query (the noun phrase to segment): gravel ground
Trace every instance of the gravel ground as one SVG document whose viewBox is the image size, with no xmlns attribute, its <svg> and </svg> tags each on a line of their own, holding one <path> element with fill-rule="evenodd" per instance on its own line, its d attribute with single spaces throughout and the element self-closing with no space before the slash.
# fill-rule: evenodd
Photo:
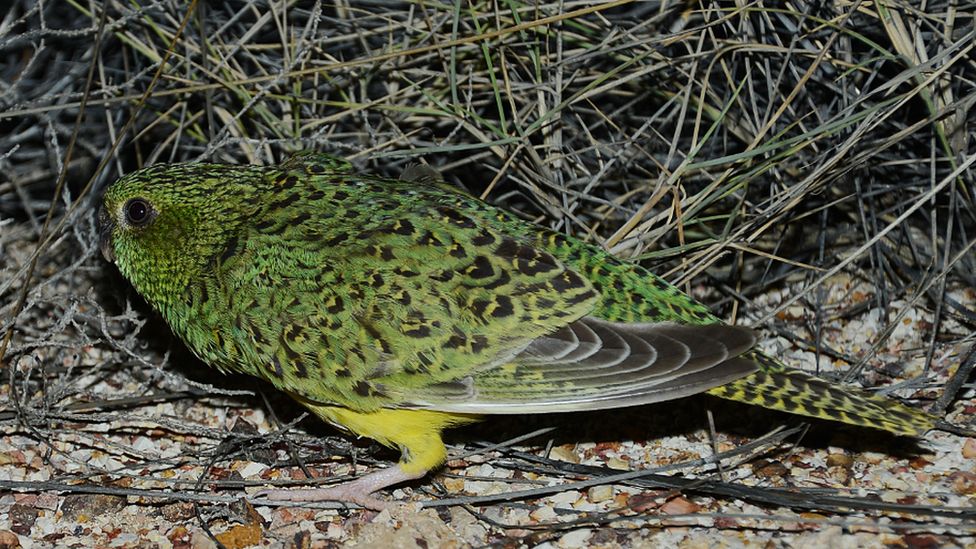
<svg viewBox="0 0 976 549">
<path fill-rule="evenodd" d="M 438 474 L 387 495 L 404 505 L 392 512 L 264 505 L 249 496 L 270 482 L 338 479 L 388 465 L 397 456 L 366 441 L 350 441 L 302 414 L 288 399 L 260 391 L 260 384 L 212 374 L 175 346 L 169 364 L 112 369 L 96 346 L 83 349 L 64 367 L 91 371 L 79 380 L 91 402 L 117 402 L 112 414 L 103 405 L 25 427 L 5 427 L 0 438 L 0 480 L 50 486 L 34 493 L 8 492 L 0 498 L 0 547 L 327 547 L 332 545 L 403 547 L 529 546 L 812 547 L 964 546 L 973 544 L 973 496 L 976 492 L 976 440 L 938 430 L 917 441 L 819 422 L 803 432 L 792 417 L 701 397 L 653 406 L 588 414 L 496 419 L 451 433 L 452 458 Z M 870 366 L 879 378 L 867 381 L 889 385 L 920 374 L 926 357 L 922 339 L 932 315 L 910 307 Z M 881 310 L 866 308 L 844 320 L 824 323 L 823 345 L 857 355 L 883 326 Z M 842 274 L 828 280 L 825 311 L 856 310 L 875 290 L 857 276 Z M 930 366 L 932 388 L 940 388 L 962 360 L 963 344 L 938 345 Z M 774 337 L 763 342 L 765 349 L 798 366 L 812 366 L 817 356 Z M 146 379 L 166 375 L 169 394 L 155 400 L 144 393 Z M 680 491 L 656 476 L 618 478 L 629 471 L 670 475 L 693 482 Z M 114 280 L 103 265 L 76 276 L 91 276 L 92 291 Z M 963 419 L 976 403 L 968 390 L 947 419 Z M 895 392 L 927 405 L 939 392 L 923 388 Z M 950 288 L 950 296 L 970 307 L 976 303 L 972 288 Z M 782 315 L 791 325 L 813 313 L 796 305 Z M 761 308 L 777 305 L 787 290 L 767 293 L 756 302 Z M 150 324 L 141 336 L 167 340 L 166 329 Z M 210 382 L 229 394 L 191 395 Z M 822 374 L 848 365 L 822 357 Z M 942 327 L 947 335 L 963 329 L 952 324 Z M 909 305 L 893 302 L 894 312 Z M 716 429 L 708 428 L 708 411 Z"/>
<path fill-rule="evenodd" d="M 935 547 L 976 545 L 976 439 L 971 430 L 976 394 L 967 378 L 976 358 L 976 272 L 973 176 L 976 119 L 973 11 L 959 2 L 625 2 L 296 2 L 292 0 L 47 2 L 10 0 L 0 12 L 0 400 L 0 547 L 556 547 Z M 223 376 L 196 361 L 96 250 L 93 206 L 99 187 L 140 166 L 171 161 L 274 163 L 303 148 L 349 157 L 359 169 L 394 177 L 416 161 L 435 166 L 451 182 L 559 231 L 596 241 L 621 258 L 640 260 L 726 316 L 767 330 L 764 349 L 794 366 L 834 377 L 857 371 L 856 381 L 944 415 L 948 426 L 915 440 L 789 416 L 705 397 L 602 413 L 493 419 L 449 433 L 451 460 L 434 475 L 383 495 L 404 505 L 381 513 L 327 506 L 271 506 L 254 495 L 264 487 L 340 480 L 395 463 L 397 453 L 337 433 L 258 380 Z"/>
</svg>

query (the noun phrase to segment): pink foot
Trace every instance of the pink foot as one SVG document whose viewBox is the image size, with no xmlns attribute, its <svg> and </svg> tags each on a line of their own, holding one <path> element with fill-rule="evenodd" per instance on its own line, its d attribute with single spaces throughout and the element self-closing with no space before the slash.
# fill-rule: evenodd
<svg viewBox="0 0 976 549">
<path fill-rule="evenodd" d="M 353 481 L 326 488 L 289 490 L 285 489 L 276 489 L 264 490 L 256 494 L 257 497 L 280 501 L 301 502 L 313 502 L 332 501 L 350 503 L 369 509 L 379 511 L 396 507 L 397 504 L 383 501 L 371 496 L 375 492 L 393 485 L 422 477 L 427 472 L 413 473 L 404 472 L 399 464 L 398 465 L 370 473 Z"/>
</svg>

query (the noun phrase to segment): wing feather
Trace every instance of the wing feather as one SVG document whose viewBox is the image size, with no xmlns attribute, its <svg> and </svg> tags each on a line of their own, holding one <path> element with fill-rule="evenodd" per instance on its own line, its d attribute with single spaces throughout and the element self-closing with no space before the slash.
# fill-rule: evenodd
<svg viewBox="0 0 976 549">
<path fill-rule="evenodd" d="M 555 334 L 538 338 L 506 364 L 467 376 L 462 380 L 425 387 L 422 394 L 402 395 L 406 407 L 422 408 L 452 412 L 501 414 L 540 413 L 602 409 L 642 404 L 683 397 L 726 383 L 755 371 L 758 367 L 753 361 L 739 356 L 755 344 L 755 334 L 746 328 L 723 325 L 681 325 L 670 323 L 616 323 L 585 316 Z M 564 353 L 559 350 L 559 342 L 571 351 Z"/>
<path fill-rule="evenodd" d="M 314 402 L 335 403 L 359 410 L 399 407 L 478 413 L 547 412 L 618 406 L 674 398 L 720 385 L 751 372 L 754 366 L 734 358 L 755 341 L 750 331 L 721 325 L 688 326 L 671 323 L 620 323 L 601 320 L 613 298 L 595 270 L 612 264 L 612 258 L 602 258 L 604 265 L 570 265 L 548 250 L 566 238 L 549 232 L 543 247 L 527 235 L 505 229 L 515 222 L 472 198 L 416 181 L 400 182 L 347 176 L 313 179 L 300 192 L 282 183 L 279 196 L 258 214 L 238 253 L 219 263 L 222 278 L 254 289 L 255 300 L 232 300 L 229 315 L 236 320 L 226 337 L 254 350 L 248 361 L 226 360 L 233 367 L 264 377 L 280 388 Z M 287 205 L 301 198 L 310 211 L 330 211 L 330 216 L 289 218 Z M 668 288 L 657 288 L 668 305 Z"/>
</svg>

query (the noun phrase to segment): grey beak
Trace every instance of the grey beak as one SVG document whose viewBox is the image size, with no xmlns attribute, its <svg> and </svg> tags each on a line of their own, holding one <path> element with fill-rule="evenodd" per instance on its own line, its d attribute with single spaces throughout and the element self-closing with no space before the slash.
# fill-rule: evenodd
<svg viewBox="0 0 976 549">
<path fill-rule="evenodd" d="M 103 204 L 99 209 L 97 216 L 99 240 L 99 245 L 102 255 L 107 261 L 114 264 L 116 260 L 111 240 L 114 224 Z"/>
</svg>

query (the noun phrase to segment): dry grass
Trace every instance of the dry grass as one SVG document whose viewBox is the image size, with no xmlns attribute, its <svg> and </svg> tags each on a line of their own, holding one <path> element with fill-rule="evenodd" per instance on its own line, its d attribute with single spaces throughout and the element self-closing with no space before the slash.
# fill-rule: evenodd
<svg viewBox="0 0 976 549">
<path fill-rule="evenodd" d="M 228 473 L 238 461 L 277 463 L 274 450 L 335 464 L 322 456 L 371 454 L 307 422 L 297 426 L 263 416 L 258 383 L 203 373 L 96 251 L 92 204 L 100 188 L 124 172 L 162 161 L 273 163 L 300 149 L 316 149 L 350 158 L 363 170 L 394 176 L 411 163 L 429 163 L 458 185 L 541 223 L 604 245 L 620 256 L 641 261 L 711 303 L 724 317 L 743 317 L 838 365 L 827 372 L 871 385 L 890 385 L 966 428 L 967 371 L 953 379 L 976 326 L 976 199 L 972 164 L 976 158 L 976 34 L 972 3 L 843 2 L 563 3 L 230 2 L 206 3 L 37 2 L 21 0 L 0 17 L 0 328 L 5 395 L 1 487 L 29 494 L 106 492 L 147 508 L 178 499 L 199 503 L 194 512 L 170 522 L 206 531 L 215 524 L 233 524 L 242 481 Z M 825 513 L 808 520 L 917 536 L 969 535 L 975 523 L 966 489 L 941 497 L 938 487 L 917 486 L 909 509 L 871 505 L 872 497 L 822 502 L 810 491 L 799 502 L 764 485 L 750 492 L 717 478 L 691 488 L 660 478 L 658 484 L 717 499 L 728 529 L 762 536 L 795 536 L 793 508 Z M 581 526 L 614 533 L 621 544 L 668 530 L 669 519 L 628 506 L 527 528 L 500 525 L 502 501 L 473 499 L 485 536 L 467 543 L 545 542 Z M 562 479 L 595 478 L 604 472 L 532 463 L 531 454 L 501 450 L 500 460 L 519 470 Z M 856 348 L 836 346 L 827 334 L 847 321 L 868 316 L 878 325 Z M 919 317 L 915 345 L 889 354 L 899 327 Z M 767 454 L 790 450 L 776 435 L 759 447 Z M 762 505 L 764 520 L 736 506 L 742 500 Z M 10 505 L 0 501 L 9 510 L 6 528 L 20 534 Z M 756 456 L 748 451 L 733 459 L 738 467 Z M 284 399 L 271 408 L 298 415 Z M 709 460 L 684 469 L 712 472 Z M 273 430 L 260 436 L 250 423 Z M 912 519 L 893 527 L 897 515 Z"/>
</svg>

